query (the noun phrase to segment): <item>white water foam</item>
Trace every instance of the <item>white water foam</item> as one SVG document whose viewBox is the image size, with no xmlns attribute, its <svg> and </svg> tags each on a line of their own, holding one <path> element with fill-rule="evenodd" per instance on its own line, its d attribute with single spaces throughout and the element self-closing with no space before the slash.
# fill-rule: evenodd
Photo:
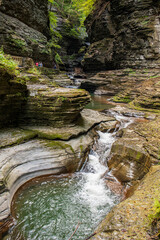
<svg viewBox="0 0 160 240">
<path fill-rule="evenodd" d="M 127 127 L 133 122 L 133 118 L 125 117 L 119 114 L 115 113 L 113 113 L 113 114 L 117 121 L 119 121 L 119 125 L 116 130 L 115 132 L 111 133 L 107 132 L 106 133 L 99 131 L 97 132 L 99 136 L 99 138 L 96 144 L 95 145 L 96 150 L 94 152 L 93 149 L 89 155 L 89 161 L 81 168 L 82 178 L 81 183 L 83 186 L 79 193 L 78 193 L 77 197 L 82 199 L 85 203 L 87 202 L 92 212 L 98 211 L 98 207 L 108 204 L 111 208 L 114 204 L 115 197 L 111 194 L 111 191 L 107 188 L 103 178 L 106 172 L 108 175 L 107 159 L 110 155 L 110 153 L 112 145 L 116 140 L 116 131 Z"/>
</svg>

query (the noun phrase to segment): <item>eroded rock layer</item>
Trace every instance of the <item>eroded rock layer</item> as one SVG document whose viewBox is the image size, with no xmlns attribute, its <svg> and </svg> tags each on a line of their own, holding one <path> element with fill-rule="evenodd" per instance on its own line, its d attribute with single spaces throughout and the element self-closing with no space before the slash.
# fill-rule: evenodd
<svg viewBox="0 0 160 240">
<path fill-rule="evenodd" d="M 73 123 L 77 118 L 79 114 L 87 103 L 89 103 L 90 99 L 90 95 L 84 90 L 67 88 L 55 87 L 52 80 L 44 76 L 37 77 L 33 75 L 28 75 L 26 82 L 27 88 L 29 93 L 27 98 L 27 102 L 23 113 L 20 120 L 21 124 L 30 125 L 38 125 L 43 126 L 47 125 L 57 127 L 57 126 L 61 127 L 68 124 Z"/>
</svg>

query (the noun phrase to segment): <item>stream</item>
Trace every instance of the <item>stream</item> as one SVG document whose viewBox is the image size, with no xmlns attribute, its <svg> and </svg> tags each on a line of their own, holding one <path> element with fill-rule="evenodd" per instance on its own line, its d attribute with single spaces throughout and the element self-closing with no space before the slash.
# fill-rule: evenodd
<svg viewBox="0 0 160 240">
<path fill-rule="evenodd" d="M 119 122 L 117 129 L 112 133 L 98 131 L 98 140 L 95 141 L 93 148 L 90 152 L 89 156 L 89 160 L 85 162 L 80 171 L 70 176 L 50 180 L 42 181 L 37 180 L 32 184 L 26 187 L 24 191 L 19 191 L 16 197 L 16 201 L 14 204 L 14 210 L 16 221 L 16 225 L 10 231 L 10 235 L 5 239 L 10 240 L 69 240 L 77 226 L 77 230 L 72 239 L 77 240 L 84 240 L 92 234 L 98 225 L 115 204 L 119 202 L 118 196 L 114 195 L 106 185 L 103 176 L 108 171 L 107 176 L 112 177 L 111 173 L 108 170 L 107 163 L 107 159 L 109 156 L 112 145 L 116 139 L 116 132 L 122 128 L 126 127 L 133 121 L 132 118 L 122 116 L 109 109 L 111 115 L 113 115 Z"/>
</svg>

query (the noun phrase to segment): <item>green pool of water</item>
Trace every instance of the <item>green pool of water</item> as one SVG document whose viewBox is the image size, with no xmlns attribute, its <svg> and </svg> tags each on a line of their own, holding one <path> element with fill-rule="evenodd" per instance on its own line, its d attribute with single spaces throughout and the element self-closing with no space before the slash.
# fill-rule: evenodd
<svg viewBox="0 0 160 240">
<path fill-rule="evenodd" d="M 91 109 L 101 111 L 99 110 L 109 109 L 115 107 L 115 105 L 110 102 L 109 101 L 107 97 L 108 96 L 101 95 L 103 96 L 99 95 L 91 95 L 92 100 L 86 107 L 87 109 Z"/>
<path fill-rule="evenodd" d="M 72 239 L 77 240 L 82 240 L 91 235 L 98 224 L 104 217 L 106 214 L 116 202 L 115 198 L 105 186 L 102 192 L 98 192 L 99 190 L 94 187 L 94 193 L 88 186 L 88 173 L 83 173 L 71 178 L 66 178 L 38 183 L 34 186 L 30 186 L 19 194 L 14 205 L 14 211 L 16 214 L 16 220 L 17 222 L 8 239 L 43 240 L 68 240 L 74 231 L 78 223 L 80 223 L 78 229 Z"/>
</svg>

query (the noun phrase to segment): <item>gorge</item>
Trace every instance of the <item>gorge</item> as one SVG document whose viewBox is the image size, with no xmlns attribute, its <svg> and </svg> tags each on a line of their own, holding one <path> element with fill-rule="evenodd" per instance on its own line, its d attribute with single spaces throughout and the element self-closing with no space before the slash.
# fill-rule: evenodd
<svg viewBox="0 0 160 240">
<path fill-rule="evenodd" d="M 62 7 L 58 1 L 37 0 L 16 1 L 0 0 L 0 7 L 0 87 L 0 239 L 7 240 L 51 239 L 62 240 L 68 240 L 78 224 L 79 231 L 73 235 L 72 239 L 112 240 L 127 239 L 160 239 L 160 196 L 160 169 L 159 165 L 160 153 L 160 45 L 160 2 L 156 0 L 112 0 L 86 1 L 87 6 L 80 0 L 77 11 L 77 1 L 63 1 Z M 91 100 L 90 92 L 104 101 L 102 109 L 90 109 L 85 107 Z M 84 22 L 88 36 L 84 33 L 83 16 L 82 12 L 86 13 Z M 37 200 L 39 207 L 35 212 L 31 210 Z M 68 221 L 68 226 L 61 231 L 62 225 L 66 225 Z M 65 207 L 68 212 L 64 217 Z M 34 67 L 41 62 L 42 66 Z M 55 215 L 51 213 L 57 208 Z M 35 223 L 40 219 L 39 226 Z M 67 7 L 73 5 L 73 10 Z M 91 11 L 85 9 L 88 5 Z M 38 214 L 38 218 L 31 217 Z M 75 84 L 77 80 L 79 88 Z"/>
</svg>

